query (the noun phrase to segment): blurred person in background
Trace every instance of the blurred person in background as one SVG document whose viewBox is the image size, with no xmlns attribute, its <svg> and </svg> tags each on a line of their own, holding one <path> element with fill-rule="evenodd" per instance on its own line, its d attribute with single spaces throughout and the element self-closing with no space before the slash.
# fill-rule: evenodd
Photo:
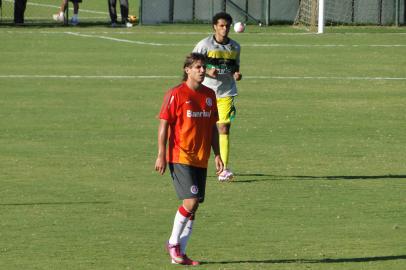
<svg viewBox="0 0 406 270">
<path fill-rule="evenodd" d="M 122 25 L 128 28 L 130 28 L 134 25 L 128 20 L 129 11 L 129 7 L 128 0 L 119 0 L 120 2 L 121 22 Z M 114 27 L 120 26 L 117 22 L 117 15 L 116 6 L 117 0 L 108 0 L 108 6 L 111 22 L 111 26 Z"/>
<path fill-rule="evenodd" d="M 62 0 L 60 7 L 59 12 L 53 15 L 53 19 L 58 22 L 64 22 L 65 20 L 65 12 L 68 7 L 68 0 L 64 0 Z M 83 2 L 81 1 L 83 0 L 69 0 L 70 1 L 73 3 L 74 11 L 74 13 L 71 19 L 71 22 L 69 22 L 73 25 L 77 25 L 79 22 L 78 16 L 79 8 L 79 3 Z"/>
<path fill-rule="evenodd" d="M 14 5 L 14 22 L 16 25 L 20 25 L 24 24 L 24 13 L 26 8 L 26 4 L 27 0 L 15 0 Z"/>
</svg>

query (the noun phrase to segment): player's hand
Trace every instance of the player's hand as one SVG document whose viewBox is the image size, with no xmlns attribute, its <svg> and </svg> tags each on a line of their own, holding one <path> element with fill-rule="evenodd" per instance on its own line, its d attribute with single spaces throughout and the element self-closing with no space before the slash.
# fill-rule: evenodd
<svg viewBox="0 0 406 270">
<path fill-rule="evenodd" d="M 242 79 L 242 75 L 239 71 L 237 72 L 236 72 L 233 74 L 234 78 L 236 81 L 240 81 Z"/>
<path fill-rule="evenodd" d="M 166 159 L 161 157 L 159 157 L 156 159 L 155 166 L 155 170 L 161 174 L 162 176 L 165 173 L 167 164 Z"/>
<path fill-rule="evenodd" d="M 216 78 L 218 74 L 218 70 L 215 68 L 207 68 L 206 71 L 206 75 L 207 75 L 212 78 Z"/>
<path fill-rule="evenodd" d="M 216 168 L 216 173 L 217 175 L 221 174 L 221 173 L 224 169 L 224 165 L 222 160 L 220 156 L 221 155 L 216 155 L 214 159 Z"/>
</svg>

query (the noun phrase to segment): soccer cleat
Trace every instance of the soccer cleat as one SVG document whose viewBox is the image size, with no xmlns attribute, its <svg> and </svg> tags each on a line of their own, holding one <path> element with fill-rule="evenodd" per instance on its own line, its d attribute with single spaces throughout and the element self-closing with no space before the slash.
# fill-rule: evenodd
<svg viewBox="0 0 406 270">
<path fill-rule="evenodd" d="M 184 262 L 184 256 L 181 254 L 180 249 L 180 244 L 172 245 L 168 243 L 166 245 L 166 249 L 172 260 L 172 263 L 177 264 L 183 264 Z"/>
<path fill-rule="evenodd" d="M 71 22 L 72 25 L 75 26 L 79 24 L 79 21 L 77 17 L 72 17 Z"/>
<path fill-rule="evenodd" d="M 183 265 L 190 265 L 195 266 L 200 265 L 200 262 L 196 261 L 195 261 L 191 259 L 185 254 L 183 256 L 183 261 L 184 259 Z"/>
<path fill-rule="evenodd" d="M 199 261 L 195 261 L 191 259 L 185 254 L 183 256 L 183 263 L 179 263 L 175 262 L 172 258 L 172 264 L 186 265 L 195 266 L 200 265 L 200 262 Z"/>
<path fill-rule="evenodd" d="M 126 22 L 125 25 L 125 27 L 130 28 L 134 27 L 133 26 L 133 24 L 129 22 Z"/>
<path fill-rule="evenodd" d="M 234 175 L 230 170 L 226 169 L 224 170 L 223 170 L 221 174 L 218 176 L 218 180 L 221 182 L 225 182 L 230 181 L 233 179 Z"/>
</svg>

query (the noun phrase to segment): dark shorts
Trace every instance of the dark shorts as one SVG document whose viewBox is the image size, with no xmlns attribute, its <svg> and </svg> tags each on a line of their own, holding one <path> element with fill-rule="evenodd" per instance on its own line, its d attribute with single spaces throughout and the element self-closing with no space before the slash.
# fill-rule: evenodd
<svg viewBox="0 0 406 270">
<path fill-rule="evenodd" d="M 173 182 L 178 198 L 182 200 L 192 198 L 198 198 L 200 203 L 204 202 L 205 194 L 206 180 L 207 172 L 207 168 L 201 168 L 183 164 L 173 163 L 169 163 L 169 167 L 173 181 Z"/>
</svg>

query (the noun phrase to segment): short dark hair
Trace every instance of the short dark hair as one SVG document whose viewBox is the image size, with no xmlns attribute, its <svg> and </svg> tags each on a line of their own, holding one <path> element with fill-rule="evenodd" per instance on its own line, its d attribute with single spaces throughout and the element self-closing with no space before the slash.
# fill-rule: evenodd
<svg viewBox="0 0 406 270">
<path fill-rule="evenodd" d="M 223 19 L 227 21 L 230 25 L 232 24 L 233 20 L 230 14 L 229 14 L 225 12 L 220 12 L 216 14 L 215 14 L 212 19 L 212 25 L 216 25 L 218 21 L 218 20 Z"/>
<path fill-rule="evenodd" d="M 193 52 L 193 53 L 188 54 L 185 59 L 183 69 L 188 68 L 186 67 L 191 67 L 196 61 L 200 61 L 204 64 L 206 60 L 206 58 L 204 54 L 198 53 Z M 188 77 L 188 75 L 184 69 L 183 76 L 183 81 L 186 81 Z"/>
</svg>

